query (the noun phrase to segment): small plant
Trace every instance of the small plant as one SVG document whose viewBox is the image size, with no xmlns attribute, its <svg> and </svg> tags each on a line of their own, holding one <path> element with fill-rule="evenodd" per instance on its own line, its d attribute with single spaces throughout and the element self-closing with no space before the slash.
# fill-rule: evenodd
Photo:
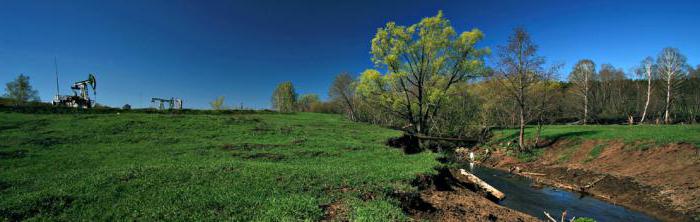
<svg viewBox="0 0 700 222">
<path fill-rule="evenodd" d="M 602 152 L 603 148 L 604 148 L 604 144 L 597 144 L 589 153 L 587 157 L 584 161 L 587 162 L 589 162 L 599 157 Z"/>
<path fill-rule="evenodd" d="M 544 150 L 542 149 L 533 149 L 529 151 L 518 152 L 517 157 L 520 161 L 525 162 L 531 162 L 537 160 L 544 152 Z"/>
</svg>

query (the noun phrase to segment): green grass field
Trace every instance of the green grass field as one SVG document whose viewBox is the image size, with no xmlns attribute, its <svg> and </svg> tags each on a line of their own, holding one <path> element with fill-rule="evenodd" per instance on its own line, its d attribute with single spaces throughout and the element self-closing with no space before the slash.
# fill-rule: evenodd
<svg viewBox="0 0 700 222">
<path fill-rule="evenodd" d="M 652 142 L 658 144 L 662 144 L 680 142 L 690 143 L 700 147 L 700 123 L 693 125 L 635 125 L 631 126 L 625 125 L 588 125 L 584 126 L 578 125 L 550 125 L 544 126 L 542 133 L 542 137 L 550 140 L 561 139 L 580 139 L 603 140 L 620 140 L 627 143 L 640 141 L 643 142 Z M 517 140 L 518 134 L 518 129 L 505 129 L 496 131 L 492 141 L 497 142 L 501 142 Z M 527 127 L 526 134 L 526 138 L 533 138 L 536 131 L 536 127 Z"/>
<path fill-rule="evenodd" d="M 352 123 L 336 115 L 302 113 L 294 114 L 180 115 L 156 114 L 120 114 L 45 115 L 31 114 L 0 113 L 0 221 L 29 219 L 44 220 L 220 220 L 320 220 L 323 216 L 323 206 L 333 203 L 346 209 L 348 219 L 376 221 L 406 219 L 397 201 L 388 195 L 395 190 L 413 190 L 409 183 L 417 174 L 434 172 L 436 154 L 428 152 L 407 156 L 400 150 L 383 145 L 387 137 L 400 136 L 400 132 L 360 123 Z"/>
</svg>

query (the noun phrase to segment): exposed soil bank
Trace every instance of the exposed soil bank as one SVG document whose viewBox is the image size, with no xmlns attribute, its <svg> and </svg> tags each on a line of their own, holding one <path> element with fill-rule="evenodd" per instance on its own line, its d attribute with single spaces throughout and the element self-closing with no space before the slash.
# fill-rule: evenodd
<svg viewBox="0 0 700 222">
<path fill-rule="evenodd" d="M 533 162 L 523 163 L 499 150 L 494 152 L 484 161 L 484 165 L 507 170 L 517 166 L 524 172 L 540 173 L 545 175 L 525 175 L 543 184 L 581 189 L 590 194 L 610 202 L 638 210 L 665 221 L 687 221 L 700 220 L 700 156 L 699 149 L 690 144 L 672 144 L 660 146 L 645 144 L 626 144 L 619 142 L 585 141 L 581 142 L 571 141 L 559 141 L 544 149 L 543 155 Z"/>
<path fill-rule="evenodd" d="M 399 193 L 395 194 L 402 203 L 404 211 L 417 221 L 427 220 L 432 221 L 540 221 L 536 218 L 531 216 L 499 205 L 485 198 L 483 194 L 472 191 L 469 187 L 463 185 L 453 177 L 449 170 L 443 169 L 437 176 L 422 176 L 415 180 L 413 184 L 421 190 L 419 193 Z"/>
</svg>

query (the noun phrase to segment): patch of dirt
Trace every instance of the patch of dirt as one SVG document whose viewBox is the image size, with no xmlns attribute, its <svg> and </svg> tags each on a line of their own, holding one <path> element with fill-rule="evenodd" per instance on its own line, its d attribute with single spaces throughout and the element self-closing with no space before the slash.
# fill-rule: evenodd
<svg viewBox="0 0 700 222">
<path fill-rule="evenodd" d="M 579 189 L 584 188 L 585 192 L 605 200 L 647 213 L 662 220 L 675 221 L 691 221 L 695 218 L 700 218 L 700 150 L 691 144 L 679 143 L 658 146 L 645 143 L 635 143 L 629 144 L 619 141 L 583 141 L 579 143 L 565 141 L 558 141 L 545 149 L 544 154 L 536 161 L 528 163 L 520 163 L 515 159 L 506 155 L 502 152 L 493 152 L 490 159 L 483 163 L 496 168 L 507 169 L 517 166 L 526 172 L 545 173 L 545 176 L 530 176 L 540 183 L 551 185 L 570 185 Z M 602 146 L 602 151 L 597 157 L 592 158 L 588 155 L 595 146 Z M 561 156 L 571 155 L 567 161 L 561 161 Z"/>
<path fill-rule="evenodd" d="M 421 151 L 418 138 L 417 137 L 406 134 L 400 137 L 392 138 L 391 138 L 387 140 L 386 145 L 391 146 L 389 147 L 399 148 L 403 150 L 405 154 L 413 154 L 418 153 Z"/>
<path fill-rule="evenodd" d="M 1 180 L 0 181 L 0 191 L 2 191 L 11 187 L 11 184 L 8 182 Z"/>
<path fill-rule="evenodd" d="M 48 148 L 52 146 L 59 145 L 64 143 L 64 140 L 59 138 L 53 137 L 35 137 L 25 142 L 26 145 L 32 145 L 39 146 L 43 148 Z"/>
<path fill-rule="evenodd" d="M 332 157 L 339 156 L 339 154 L 322 151 L 299 151 L 294 153 L 296 154 L 296 155 L 304 157 Z"/>
<path fill-rule="evenodd" d="M 288 146 L 284 144 L 267 144 L 247 143 L 241 143 L 239 144 L 226 144 L 222 145 L 222 149 L 227 150 L 243 150 L 248 151 L 261 149 L 270 148 L 274 148 Z"/>
<path fill-rule="evenodd" d="M 423 220 L 436 221 L 539 221 L 538 219 L 531 216 L 499 205 L 484 197 L 483 194 L 477 193 L 460 185 L 452 175 L 449 170 L 441 169 L 438 175 L 432 176 L 422 175 L 415 179 L 412 184 L 422 190 L 418 193 L 396 193 L 392 194 L 399 199 L 405 212 L 415 220 L 419 221 Z"/>
<path fill-rule="evenodd" d="M 40 199 L 32 203 L 28 208 L 14 209 L 6 209 L 0 208 L 0 218 L 4 218 L 9 221 L 22 221 L 33 217 L 39 214 L 52 215 L 56 215 L 60 213 L 64 210 L 71 207 L 74 200 L 74 198 L 70 196 L 49 196 Z"/>
<path fill-rule="evenodd" d="M 14 151 L 0 151 L 0 159 L 13 159 L 26 157 L 28 152 L 27 150 L 16 150 Z"/>
<path fill-rule="evenodd" d="M 417 214 L 415 219 L 426 219 L 432 221 L 540 221 L 529 215 L 504 207 L 492 202 L 481 196 L 473 192 L 465 190 L 458 190 L 453 192 L 447 191 L 430 191 L 421 193 L 420 198 L 437 210 L 430 212 L 429 210 L 427 214 Z"/>
<path fill-rule="evenodd" d="M 337 201 L 332 203 L 320 206 L 324 213 L 324 215 L 321 221 L 349 221 L 348 216 L 349 209 L 341 202 Z"/>
<path fill-rule="evenodd" d="M 247 159 L 255 159 L 260 160 L 275 161 L 279 161 L 287 158 L 286 157 L 286 156 L 281 154 L 271 153 L 254 153 L 256 154 L 252 154 L 245 157 Z"/>
</svg>

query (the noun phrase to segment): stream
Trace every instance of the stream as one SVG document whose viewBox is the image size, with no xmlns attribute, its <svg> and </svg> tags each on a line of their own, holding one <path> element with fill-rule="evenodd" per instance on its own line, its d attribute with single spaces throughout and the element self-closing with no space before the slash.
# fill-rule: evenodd
<svg viewBox="0 0 700 222">
<path fill-rule="evenodd" d="M 477 166 L 469 170 L 474 174 L 483 180 L 506 194 L 506 198 L 498 204 L 535 216 L 546 221 L 544 211 L 548 212 L 553 217 L 558 220 L 563 210 L 567 209 L 567 218 L 574 216 L 578 218 L 583 217 L 592 218 L 599 222 L 616 221 L 636 221 L 640 222 L 653 221 L 657 220 L 640 212 L 631 210 L 587 196 L 581 196 L 580 194 L 550 187 L 536 188 L 531 187 L 532 181 L 528 178 L 507 173 L 499 170 Z"/>
</svg>

